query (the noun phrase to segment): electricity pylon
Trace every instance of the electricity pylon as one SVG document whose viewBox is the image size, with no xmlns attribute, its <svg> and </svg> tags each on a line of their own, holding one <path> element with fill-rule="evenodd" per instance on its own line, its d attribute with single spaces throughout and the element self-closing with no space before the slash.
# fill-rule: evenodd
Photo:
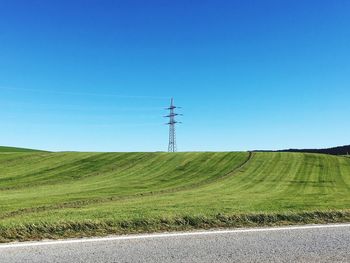
<svg viewBox="0 0 350 263">
<path fill-rule="evenodd" d="M 176 107 L 173 102 L 173 98 L 171 98 L 171 99 L 170 107 L 165 109 L 168 110 L 169 110 L 169 115 L 165 116 L 163 116 L 169 118 L 169 122 L 165 124 L 169 125 L 169 137 L 168 152 L 175 152 L 177 151 L 176 138 L 176 131 L 175 124 L 178 123 L 182 123 L 175 120 L 175 116 L 182 115 L 175 112 L 175 109 L 181 107 Z"/>
</svg>

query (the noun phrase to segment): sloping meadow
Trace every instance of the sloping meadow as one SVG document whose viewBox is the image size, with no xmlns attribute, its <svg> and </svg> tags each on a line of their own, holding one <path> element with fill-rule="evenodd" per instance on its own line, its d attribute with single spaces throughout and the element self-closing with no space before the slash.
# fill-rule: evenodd
<svg viewBox="0 0 350 263">
<path fill-rule="evenodd" d="M 157 231 L 182 230 L 200 228 L 254 226 L 330 222 L 348 222 L 350 217 L 350 158 L 316 154 L 287 153 L 210 152 L 196 153 L 63 153 L 27 152 L 25 153 L 0 153 L 0 241 L 69 237 Z"/>
</svg>

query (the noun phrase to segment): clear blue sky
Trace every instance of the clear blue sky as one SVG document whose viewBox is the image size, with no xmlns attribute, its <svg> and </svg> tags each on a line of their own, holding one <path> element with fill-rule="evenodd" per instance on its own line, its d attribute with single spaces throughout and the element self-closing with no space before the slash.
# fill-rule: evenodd
<svg viewBox="0 0 350 263">
<path fill-rule="evenodd" d="M 168 131 L 162 116 L 171 96 L 175 97 L 175 103 L 183 107 L 182 125 L 177 128 L 178 149 L 182 151 L 272 149 L 295 147 L 323 147 L 350 144 L 349 100 L 350 92 L 350 0 L 262 1 L 204 1 L 151 1 L 100 1 L 0 0 L 0 144 L 53 150 L 112 151 L 155 151 L 167 149 Z"/>
</svg>

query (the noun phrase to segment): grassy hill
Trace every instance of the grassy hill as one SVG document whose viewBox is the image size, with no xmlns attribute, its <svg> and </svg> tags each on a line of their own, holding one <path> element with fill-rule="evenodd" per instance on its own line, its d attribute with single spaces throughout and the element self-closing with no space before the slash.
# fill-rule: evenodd
<svg viewBox="0 0 350 263">
<path fill-rule="evenodd" d="M 137 232 L 187 229 L 196 228 L 243 226 L 350 221 L 350 158 L 327 155 L 299 153 L 237 153 L 233 152 L 207 153 L 67 153 L 24 152 L 0 154 L 0 241 L 96 235 Z"/>
<path fill-rule="evenodd" d="M 31 149 L 24 148 L 12 147 L 4 146 L 0 146 L 0 152 L 43 152 L 43 151 Z"/>
</svg>

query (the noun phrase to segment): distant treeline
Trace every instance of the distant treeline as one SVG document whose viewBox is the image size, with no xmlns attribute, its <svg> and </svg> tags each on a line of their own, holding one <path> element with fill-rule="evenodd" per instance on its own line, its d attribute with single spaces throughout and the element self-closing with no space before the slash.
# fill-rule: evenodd
<svg viewBox="0 0 350 263">
<path fill-rule="evenodd" d="M 330 148 L 320 149 L 294 149 L 280 150 L 276 152 L 293 152 L 312 153 L 317 153 L 335 155 L 346 155 L 350 154 L 350 145 L 345 145 L 347 146 L 342 146 Z"/>
</svg>

